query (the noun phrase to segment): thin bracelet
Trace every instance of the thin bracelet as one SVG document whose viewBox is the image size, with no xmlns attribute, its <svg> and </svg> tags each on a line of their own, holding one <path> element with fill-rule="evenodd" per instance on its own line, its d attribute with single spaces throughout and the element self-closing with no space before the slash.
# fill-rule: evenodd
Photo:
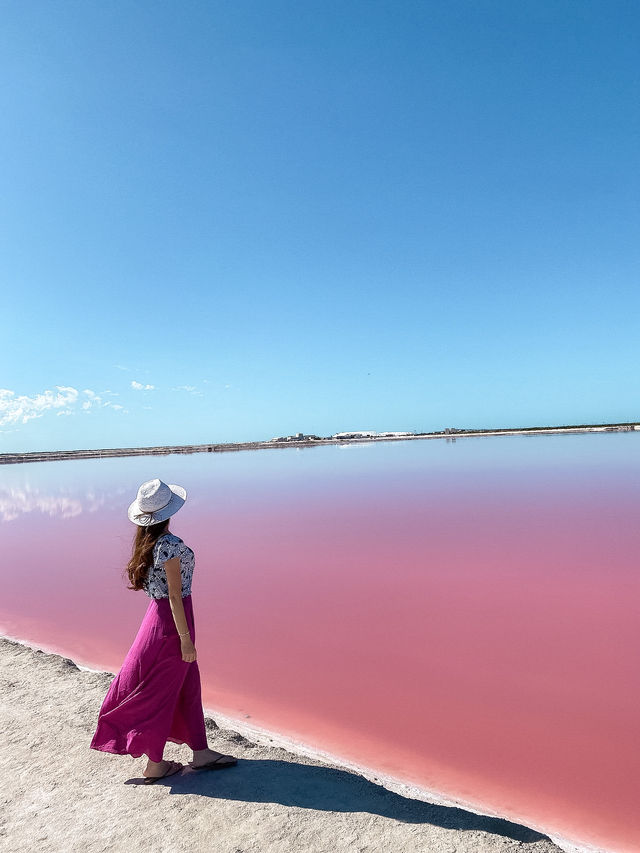
<svg viewBox="0 0 640 853">
<path fill-rule="evenodd" d="M 179 636 L 184 636 L 190 634 L 190 633 L 189 629 L 187 632 L 179 632 Z"/>
</svg>

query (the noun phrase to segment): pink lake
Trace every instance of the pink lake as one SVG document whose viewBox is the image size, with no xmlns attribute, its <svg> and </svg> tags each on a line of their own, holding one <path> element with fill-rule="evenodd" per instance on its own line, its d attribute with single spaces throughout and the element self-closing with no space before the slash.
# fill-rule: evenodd
<svg viewBox="0 0 640 853">
<path fill-rule="evenodd" d="M 186 486 L 190 498 L 170 526 L 196 553 L 193 597 L 204 707 L 378 774 L 488 814 L 497 814 L 578 845 L 622 853 L 640 850 L 640 758 L 638 746 L 640 695 L 640 525 L 640 435 L 631 433 L 536 437 L 467 438 L 217 454 L 42 463 L 0 467 L 0 517 L 4 553 L 0 629 L 6 635 L 62 653 L 81 664 L 117 672 L 149 602 L 144 593 L 128 591 L 122 574 L 134 532 L 125 511 L 141 482 L 156 476 Z"/>
</svg>

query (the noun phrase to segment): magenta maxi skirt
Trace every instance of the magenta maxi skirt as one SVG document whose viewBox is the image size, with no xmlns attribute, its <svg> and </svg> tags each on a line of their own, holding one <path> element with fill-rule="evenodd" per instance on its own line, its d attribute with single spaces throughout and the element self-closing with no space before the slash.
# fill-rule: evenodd
<svg viewBox="0 0 640 853">
<path fill-rule="evenodd" d="M 186 743 L 193 751 L 208 748 L 201 699 L 201 683 L 197 661 L 187 662 L 182 660 L 180 639 L 173 618 L 168 597 L 151 600 L 134 641 L 126 656 L 120 671 L 113 680 L 100 709 L 97 727 L 89 747 L 97 750 L 136 757 L 147 755 L 151 761 L 161 762 L 165 742 Z M 195 644 L 195 631 L 191 595 L 182 598 L 191 638 Z"/>
</svg>

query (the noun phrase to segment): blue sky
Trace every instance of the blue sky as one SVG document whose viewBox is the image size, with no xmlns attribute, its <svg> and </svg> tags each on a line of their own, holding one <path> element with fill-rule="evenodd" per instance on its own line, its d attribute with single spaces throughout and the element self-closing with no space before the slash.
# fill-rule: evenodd
<svg viewBox="0 0 640 853">
<path fill-rule="evenodd" d="M 472 0 L 296 2 L 5 2 L 0 40 L 0 158 L 0 272 L 4 344 L 0 384 L 0 451 L 252 440 L 301 431 L 324 435 L 348 429 L 407 430 L 620 421 L 639 419 L 640 76 L 637 53 L 640 7 L 634 2 Z"/>
</svg>

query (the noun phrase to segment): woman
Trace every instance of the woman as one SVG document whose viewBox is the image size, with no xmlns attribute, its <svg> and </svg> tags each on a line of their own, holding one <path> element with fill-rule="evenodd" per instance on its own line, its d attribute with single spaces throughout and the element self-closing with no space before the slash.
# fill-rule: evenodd
<svg viewBox="0 0 640 853">
<path fill-rule="evenodd" d="M 133 590 L 143 589 L 151 599 L 139 630 L 119 672 L 112 682 L 100 709 L 97 727 L 90 746 L 96 750 L 139 757 L 144 754 L 149 758 L 144 773 L 146 785 L 179 772 L 183 767 L 182 763 L 162 760 L 166 741 L 187 744 L 193 752 L 192 769 L 214 769 L 235 765 L 238 759 L 208 749 L 201 698 L 201 684 L 197 659 L 191 589 L 195 554 L 181 539 L 169 532 L 169 518 L 185 504 L 186 492 L 182 487 L 155 479 L 141 484 L 136 499 L 129 507 L 128 517 L 137 527 L 127 573 Z"/>
</svg>

